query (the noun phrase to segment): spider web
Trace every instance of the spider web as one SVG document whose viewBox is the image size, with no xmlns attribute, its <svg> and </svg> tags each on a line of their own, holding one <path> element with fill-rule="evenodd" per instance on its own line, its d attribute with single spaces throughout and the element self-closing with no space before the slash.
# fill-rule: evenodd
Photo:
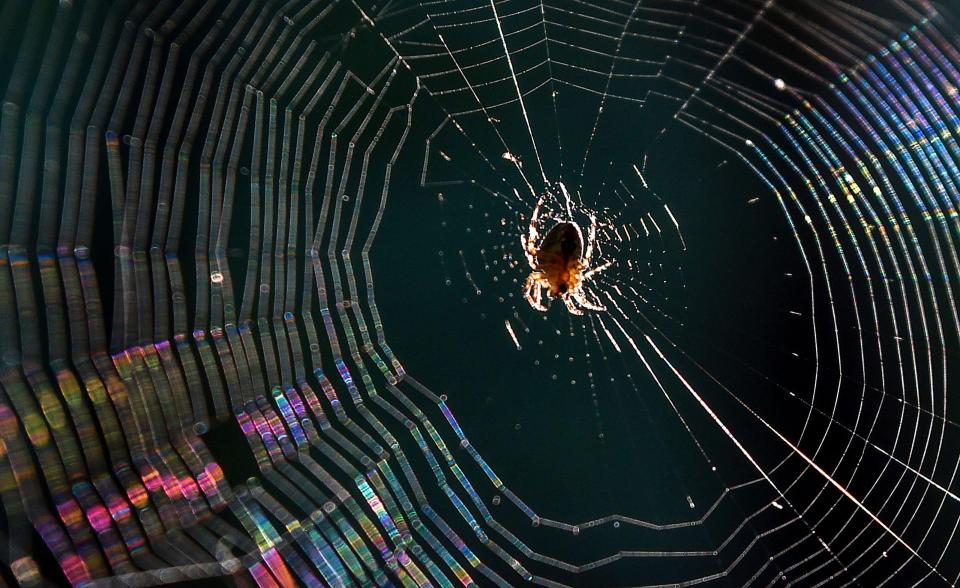
<svg viewBox="0 0 960 588">
<path fill-rule="evenodd" d="M 948 373 L 956 363 L 960 160 L 955 102 L 960 76 L 955 20 L 946 7 L 915 0 L 861 6 L 843 2 L 450 0 L 441 2 L 123 0 L 115 2 L 4 4 L 0 9 L 4 99 L 0 130 L 2 358 L 0 494 L 4 512 L 4 578 L 29 586 L 44 580 L 94 586 L 117 580 L 142 585 L 221 577 L 263 585 L 738 585 L 955 585 L 960 578 L 957 389 Z M 586 292 L 606 309 L 573 316 L 559 304 L 539 313 L 523 297 L 528 265 L 519 242 L 541 202 L 540 236 L 558 221 L 598 227 L 592 277 Z"/>
<path fill-rule="evenodd" d="M 770 554 L 774 559 L 801 552 L 803 564 L 784 564 L 777 573 L 789 581 L 818 583 L 817 576 L 856 582 L 886 566 L 893 548 L 903 549 L 925 579 L 936 577 L 950 547 L 948 539 L 934 560 L 925 559 L 904 537 L 918 520 L 936 521 L 957 497 L 950 489 L 955 473 L 951 460 L 938 483 L 933 475 L 953 423 L 946 415 L 948 353 L 929 354 L 925 367 L 915 351 L 901 348 L 902 328 L 938 315 L 936 310 L 908 309 L 906 289 L 877 292 L 872 275 L 910 264 L 906 242 L 900 242 L 900 261 L 882 227 L 884 215 L 898 232 L 897 203 L 859 204 L 868 187 L 878 199 L 902 189 L 887 174 L 903 181 L 903 168 L 867 170 L 869 148 L 859 134 L 873 130 L 858 111 L 848 125 L 823 96 L 812 106 L 813 93 L 861 62 L 877 63 L 871 53 L 829 32 L 841 25 L 890 61 L 887 79 L 866 116 L 891 113 L 886 98 L 913 90 L 917 96 L 897 113 L 913 128 L 921 111 L 934 121 L 951 113 L 930 105 L 953 87 L 942 72 L 932 73 L 912 60 L 932 57 L 911 57 L 904 65 L 891 58 L 882 38 L 905 28 L 895 18 L 910 19 L 922 12 L 901 7 L 901 15 L 873 15 L 843 4 L 787 10 L 769 3 L 702 6 L 560 3 L 496 4 L 448 2 L 398 14 L 391 43 L 449 114 L 435 133 L 461 134 L 476 151 L 428 146 L 423 185 L 451 192 L 452 162 L 467 181 L 503 203 L 513 220 L 479 253 L 486 270 L 486 251 L 502 252 L 503 264 L 514 265 L 513 233 L 554 177 L 577 186 L 575 207 L 601 211 L 605 226 L 623 231 L 600 239 L 617 247 L 611 258 L 627 271 L 606 273 L 598 287 L 611 311 L 579 324 L 585 343 L 576 355 L 586 358 L 633 352 L 643 366 L 625 366 L 628 376 L 646 371 L 711 469 L 733 457 L 715 455 L 716 444 L 701 442 L 702 429 L 689 426 L 690 412 L 702 409 L 723 433 L 759 477 L 751 480 L 772 490 L 772 499 L 758 504 L 735 497 L 760 536 L 798 526 L 803 537 Z M 657 319 L 684 327 L 683 313 L 669 312 L 641 292 L 647 289 L 666 302 L 676 297 L 660 276 L 639 276 L 632 262 L 650 267 L 650 252 L 672 259 L 687 247 L 668 202 L 659 211 L 672 221 L 649 225 L 677 230 L 672 252 L 658 239 L 647 248 L 627 243 L 633 223 L 624 221 L 621 209 L 641 207 L 624 181 L 638 183 L 657 203 L 664 203 L 645 178 L 665 176 L 650 166 L 681 126 L 730 151 L 730 156 L 759 176 L 778 201 L 787 220 L 779 231 L 795 240 L 800 259 L 783 275 L 808 281 L 810 299 L 770 310 L 808 319 L 808 338 L 780 338 L 806 359 L 814 380 L 801 392 L 802 377 L 777 377 L 758 359 L 726 355 L 791 399 L 807 416 L 793 423 L 770 401 L 731 387 L 689 353 Z M 955 157 L 942 148 L 916 182 L 946 179 Z M 707 376 L 703 383 L 727 394 L 708 398 L 689 382 L 686 367 Z M 730 402 L 752 417 L 739 432 L 721 412 Z M 807 206 L 819 211 L 824 233 L 802 234 L 799 225 L 817 226 L 797 187 L 806 184 Z M 509 301 L 509 313 L 528 336 L 530 319 L 521 302 Z M 953 206 L 952 191 L 942 191 L 916 210 Z M 932 509 L 891 499 L 898 492 L 932 498 Z M 953 313 L 936 319 L 937 331 L 957 333 Z M 839 135 L 838 126 L 851 135 L 826 148 L 817 144 L 823 135 Z M 891 398 L 913 409 L 877 417 Z M 743 527 L 732 527 L 708 548 L 729 545 Z M 474 288 L 479 280 L 458 248 L 466 280 Z M 753 440 L 758 434 L 786 452 L 781 458 Z M 884 357 L 896 357 L 904 372 L 888 376 Z M 756 522 L 773 508 L 790 522 Z M 885 510 L 904 525 L 901 532 L 877 515 Z M 720 497 L 740 487 L 725 480 L 719 483 Z M 953 309 L 949 278 L 941 292 Z M 679 410 L 680 395 L 690 395 L 695 402 Z M 576 526 L 557 525 L 567 530 L 591 527 L 603 518 Z M 600 150 L 605 133 L 618 143 Z M 929 97 L 935 86 L 928 76 L 938 76 L 943 86 Z M 755 205 L 759 199 L 751 194 L 737 204 Z M 844 561 L 852 550 L 860 571 Z M 502 148 L 507 170 L 492 155 Z M 875 555 L 853 550 L 862 541 Z M 771 35 L 792 41 L 765 44 Z M 849 303 L 837 302 L 839 291 L 846 291 Z M 496 164 L 498 179 L 482 167 Z M 845 395 L 859 396 L 859 403 L 842 401 Z M 837 192 L 852 206 L 840 208 Z M 857 497 L 875 497 L 875 508 Z M 928 39 L 928 52 L 943 55 Z M 955 273 L 945 261 L 941 275 Z M 905 374 L 913 370 L 913 393 Z M 881 430 L 896 423 L 896 435 Z M 509 282 L 502 298 L 518 286 Z M 890 568 L 903 573 L 903 560 Z"/>
</svg>

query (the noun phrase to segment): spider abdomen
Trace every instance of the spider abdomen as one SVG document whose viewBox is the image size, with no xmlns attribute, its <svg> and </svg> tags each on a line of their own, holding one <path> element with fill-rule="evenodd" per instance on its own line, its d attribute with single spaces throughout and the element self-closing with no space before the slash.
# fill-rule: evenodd
<svg viewBox="0 0 960 588">
<path fill-rule="evenodd" d="M 567 222 L 561 222 L 550 228 L 537 251 L 537 265 L 549 284 L 549 293 L 551 297 L 560 296 L 575 288 L 580 278 L 581 260 L 583 253 L 583 241 L 580 229 L 575 223 Z"/>
</svg>

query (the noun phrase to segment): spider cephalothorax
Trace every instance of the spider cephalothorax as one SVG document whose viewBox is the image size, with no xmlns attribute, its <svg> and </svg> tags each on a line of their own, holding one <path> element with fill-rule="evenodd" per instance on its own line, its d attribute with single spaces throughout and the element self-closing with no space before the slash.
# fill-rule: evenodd
<svg viewBox="0 0 960 588">
<path fill-rule="evenodd" d="M 533 308 L 542 311 L 548 310 L 542 299 L 542 290 L 546 288 L 548 299 L 561 298 L 570 314 L 581 315 L 583 309 L 599 311 L 606 310 L 603 306 L 588 300 L 584 286 L 591 276 L 610 266 L 609 262 L 595 268 L 590 267 L 596 236 L 596 218 L 591 216 L 591 223 L 585 249 L 582 232 L 579 226 L 571 220 L 559 220 L 538 244 L 539 234 L 537 227 L 542 199 L 534 209 L 526 236 L 521 234 L 521 242 L 531 269 L 525 285 L 525 296 Z"/>
</svg>

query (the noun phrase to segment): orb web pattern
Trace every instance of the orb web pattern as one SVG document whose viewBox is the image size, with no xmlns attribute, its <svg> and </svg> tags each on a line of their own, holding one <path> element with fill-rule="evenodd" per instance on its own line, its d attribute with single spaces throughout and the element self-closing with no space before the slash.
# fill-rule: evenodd
<svg viewBox="0 0 960 588">
<path fill-rule="evenodd" d="M 663 585 L 952 586 L 960 580 L 960 452 L 956 382 L 960 264 L 957 20 L 947 3 L 741 0 L 509 0 L 95 0 L 0 3 L 0 244 L 0 355 L 1 580 L 19 585 L 143 586 L 185 582 L 270 586 L 659 586 Z M 520 245 L 540 202 L 539 236 L 561 221 L 597 229 L 589 298 L 605 308 L 572 315 L 555 299 L 545 312 L 530 307 L 522 288 L 531 269 Z"/>
</svg>

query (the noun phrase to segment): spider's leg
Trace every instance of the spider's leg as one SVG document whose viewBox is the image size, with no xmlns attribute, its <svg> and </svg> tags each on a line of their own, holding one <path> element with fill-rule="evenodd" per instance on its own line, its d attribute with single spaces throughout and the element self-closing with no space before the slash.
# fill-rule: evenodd
<svg viewBox="0 0 960 588">
<path fill-rule="evenodd" d="M 596 217 L 591 215 L 591 223 L 588 235 L 586 250 L 583 259 L 583 267 L 589 267 L 590 262 L 593 252 L 594 245 L 596 237 Z"/>
<path fill-rule="evenodd" d="M 537 269 L 535 241 L 531 240 L 525 235 L 521 235 L 521 242 L 525 256 L 531 269 L 536 271 Z"/>
<path fill-rule="evenodd" d="M 580 280 L 582 283 L 589 279 L 595 274 L 599 273 L 611 266 L 613 263 L 612 261 L 604 263 L 603 265 L 591 269 L 583 273 Z"/>
<path fill-rule="evenodd" d="M 541 271 L 537 279 L 536 290 L 536 297 L 537 307 L 539 310 L 546 311 L 547 309 L 546 305 L 543 304 L 543 293 L 544 289 L 548 289 L 549 287 L 548 283 L 546 283 L 544 276 Z"/>
<path fill-rule="evenodd" d="M 532 290 L 537 278 L 537 272 L 531 272 L 528 276 L 525 282 L 524 289 L 524 294 L 527 299 L 532 301 Z"/>
<path fill-rule="evenodd" d="M 587 309 L 597 311 L 605 311 L 606 307 L 602 305 L 594 303 L 587 299 L 585 292 L 583 290 L 579 290 L 573 293 L 573 297 L 580 306 Z"/>
<path fill-rule="evenodd" d="M 582 315 L 583 313 L 574 303 L 573 297 L 565 294 L 562 298 L 564 302 L 569 313 L 575 315 Z"/>
<path fill-rule="evenodd" d="M 528 229 L 527 235 L 521 235 L 521 243 L 527 258 L 528 263 L 532 269 L 537 270 L 536 257 L 536 245 L 539 239 L 539 234 L 537 228 L 538 219 L 543 198 L 541 197 L 536 205 L 532 214 Z"/>
<path fill-rule="evenodd" d="M 535 235 L 537 221 L 538 221 L 540 210 L 544 198 L 542 195 L 538 200 L 533 212 L 531 219 L 531 227 Z"/>
<path fill-rule="evenodd" d="M 525 296 L 529 304 L 537 310 L 546 311 L 547 309 L 542 303 L 542 289 L 541 284 L 542 276 L 542 272 L 534 271 L 528 277 L 525 286 Z"/>
</svg>

